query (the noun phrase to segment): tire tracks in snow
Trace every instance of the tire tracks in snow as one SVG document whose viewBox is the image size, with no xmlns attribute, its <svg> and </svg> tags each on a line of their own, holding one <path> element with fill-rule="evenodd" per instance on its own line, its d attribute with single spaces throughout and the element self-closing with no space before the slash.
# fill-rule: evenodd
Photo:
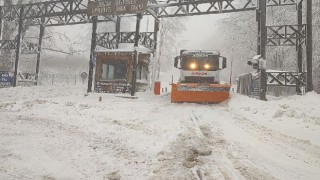
<svg viewBox="0 0 320 180">
<path fill-rule="evenodd" d="M 243 168 L 239 167 L 239 163 L 235 165 L 235 160 L 229 155 L 228 144 L 223 136 L 223 132 L 220 126 L 216 122 L 209 119 L 205 119 L 204 114 L 210 110 L 210 108 L 203 106 L 191 106 L 186 105 L 181 107 L 181 116 L 180 121 L 184 131 L 177 136 L 176 140 L 172 142 L 161 151 L 158 154 L 153 170 L 151 179 L 157 180 L 158 179 L 196 179 L 200 180 L 209 179 L 257 179 L 262 177 L 264 179 L 273 179 L 273 177 L 252 167 Z M 247 173 L 246 170 L 254 173 Z"/>
<path fill-rule="evenodd" d="M 243 145 L 235 142 L 226 137 L 226 132 L 228 135 L 229 127 L 234 124 L 228 124 L 230 121 L 230 115 L 223 112 L 228 106 L 228 104 L 220 104 L 216 105 L 207 107 L 202 120 L 210 130 L 211 129 L 215 134 L 220 134 L 220 137 L 225 143 L 222 154 L 224 156 L 229 160 L 228 166 L 225 165 L 225 161 L 221 161 L 221 165 L 228 173 L 224 179 L 275 179 L 275 177 L 262 166 L 259 166 L 254 160 L 250 159 L 248 153 L 244 150 Z"/>
</svg>

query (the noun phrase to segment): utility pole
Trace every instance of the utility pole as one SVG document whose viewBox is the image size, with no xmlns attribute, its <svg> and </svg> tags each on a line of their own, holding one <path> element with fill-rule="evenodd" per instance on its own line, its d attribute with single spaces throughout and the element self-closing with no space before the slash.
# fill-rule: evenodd
<svg viewBox="0 0 320 180">
<path fill-rule="evenodd" d="M 17 42 L 15 64 L 14 74 L 14 78 L 13 87 L 15 87 L 17 86 L 18 76 L 19 64 L 21 52 L 22 35 L 23 26 L 23 22 L 24 6 L 21 6 L 20 11 L 19 23 L 18 30 L 18 35 L 15 37 L 17 38 L 16 40 Z"/>
<path fill-rule="evenodd" d="M 0 40 L 2 40 L 2 36 L 3 24 L 2 15 L 3 17 L 2 6 L 0 6 Z"/>
<path fill-rule="evenodd" d="M 300 40 L 301 38 L 299 34 L 297 37 L 297 43 L 296 41 L 297 49 L 297 54 L 298 64 L 297 62 L 298 66 L 298 72 L 302 72 L 303 71 L 302 66 L 302 43 L 301 45 Z M 298 28 L 302 28 L 302 2 L 304 1 L 301 1 L 297 6 L 297 16 L 298 24 Z"/>
<path fill-rule="evenodd" d="M 116 40 L 116 49 L 118 49 L 119 48 L 120 36 L 121 20 L 121 16 L 117 16 L 116 29 L 116 35 L 117 33 L 116 37 L 117 35 Z"/>
<path fill-rule="evenodd" d="M 158 34 L 160 27 L 159 29 L 160 25 L 160 20 L 155 19 L 154 24 L 154 43 L 155 41 L 154 45 L 153 62 L 152 80 L 151 88 L 152 92 L 154 90 L 154 86 L 156 78 L 156 74 L 157 70 L 156 71 L 157 64 L 156 59 L 158 55 L 158 48 L 157 50 L 158 42 Z"/>
<path fill-rule="evenodd" d="M 299 73 L 302 73 L 303 71 L 303 66 L 302 68 L 303 60 L 303 55 L 302 48 L 301 37 L 298 33 L 296 41 L 297 59 L 297 69 Z M 304 1 L 302 1 L 298 3 L 297 8 L 297 13 L 298 29 L 302 29 L 303 13 L 302 12 L 302 2 Z M 299 82 L 297 82 L 297 86 L 296 90 L 297 94 L 301 94 L 301 90 L 300 87 L 301 87 Z"/>
<path fill-rule="evenodd" d="M 233 65 L 233 56 L 231 60 L 231 64 L 230 77 L 229 83 L 231 86 L 232 81 L 232 77 Z"/>
<path fill-rule="evenodd" d="M 37 63 L 36 66 L 36 85 L 38 85 L 39 74 L 40 70 L 40 62 L 41 58 L 42 44 L 43 39 L 45 31 L 45 18 L 43 17 L 41 18 L 40 31 L 38 45 Z"/>
<path fill-rule="evenodd" d="M 266 46 L 267 38 L 266 19 L 266 1 L 264 0 L 259 0 L 258 11 L 259 17 L 257 18 L 258 20 L 258 24 L 259 40 L 258 45 L 259 43 L 258 50 L 258 54 L 261 55 L 262 59 L 265 60 L 266 60 Z M 267 79 L 266 68 L 261 68 L 260 73 L 260 100 L 264 100 L 266 101 Z"/>
<path fill-rule="evenodd" d="M 306 48 L 307 69 L 307 92 L 309 92 L 313 91 L 313 81 L 312 77 L 313 73 L 312 65 L 313 57 L 313 48 L 312 29 L 312 0 L 307 0 L 307 27 Z"/>
<path fill-rule="evenodd" d="M 230 76 L 229 83 L 231 86 L 232 80 L 233 66 L 233 62 L 234 56 L 233 51 L 234 53 L 234 47 L 232 46 L 231 45 L 232 49 L 231 59 L 230 68 Z M 232 43 L 234 40 L 234 35 L 232 35 Z"/>
<path fill-rule="evenodd" d="M 136 91 L 136 82 L 137 76 L 136 78 L 137 72 L 138 58 L 139 54 L 137 48 L 138 50 L 138 46 L 140 37 L 140 24 L 141 20 L 143 17 L 141 13 L 139 13 L 137 14 L 136 27 L 135 35 L 134 48 L 134 59 L 132 65 L 132 74 L 131 91 L 131 96 L 134 96 Z"/>
<path fill-rule="evenodd" d="M 92 92 L 93 75 L 94 64 L 95 58 L 96 39 L 97 23 L 97 16 L 93 16 L 92 19 L 92 31 L 91 48 L 90 54 L 89 67 L 88 84 L 87 94 L 88 93 Z"/>
</svg>

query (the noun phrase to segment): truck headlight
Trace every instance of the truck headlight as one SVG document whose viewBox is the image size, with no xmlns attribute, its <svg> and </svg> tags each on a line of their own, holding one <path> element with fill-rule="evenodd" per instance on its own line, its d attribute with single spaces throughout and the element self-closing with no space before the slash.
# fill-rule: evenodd
<svg viewBox="0 0 320 180">
<path fill-rule="evenodd" d="M 196 69 L 197 68 L 197 64 L 196 63 L 192 63 L 188 66 L 192 69 Z"/>
<path fill-rule="evenodd" d="M 208 64 L 205 64 L 204 67 L 206 69 L 210 69 L 212 67 Z"/>
</svg>

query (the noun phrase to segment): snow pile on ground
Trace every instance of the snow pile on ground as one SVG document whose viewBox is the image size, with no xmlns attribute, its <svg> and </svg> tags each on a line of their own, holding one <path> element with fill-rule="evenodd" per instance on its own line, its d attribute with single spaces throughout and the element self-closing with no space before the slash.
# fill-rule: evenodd
<svg viewBox="0 0 320 180">
<path fill-rule="evenodd" d="M 1 98 L 0 105 L 0 179 L 156 179 L 309 179 L 318 179 L 320 175 L 320 129 L 319 120 L 320 114 L 317 108 L 320 104 L 319 94 L 310 93 L 305 96 L 294 96 L 284 99 L 275 99 L 265 102 L 239 95 L 232 95 L 231 100 L 223 103 L 210 105 L 202 104 L 171 104 L 169 94 L 154 96 L 151 92 L 137 93 L 137 99 L 130 99 L 128 95 L 102 94 L 93 93 L 86 96 L 86 86 L 41 86 L 39 87 L 21 87 L 6 89 L 0 89 Z"/>
<path fill-rule="evenodd" d="M 243 116 L 260 125 L 286 133 L 293 137 L 302 138 L 315 144 L 320 146 L 319 132 L 320 120 L 320 95 L 314 92 L 305 94 L 307 95 L 301 96 L 297 95 L 284 98 L 277 98 L 269 97 L 270 100 L 266 102 L 244 96 L 234 95 L 232 99 L 229 104 L 230 111 L 240 116 Z"/>
</svg>

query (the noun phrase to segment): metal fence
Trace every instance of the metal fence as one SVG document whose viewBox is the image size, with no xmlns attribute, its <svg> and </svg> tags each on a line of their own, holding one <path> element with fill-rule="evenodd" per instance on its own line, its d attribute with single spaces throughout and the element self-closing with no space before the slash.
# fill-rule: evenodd
<svg viewBox="0 0 320 180">
<path fill-rule="evenodd" d="M 45 71 L 47 72 L 40 72 L 38 81 L 39 85 L 63 85 L 67 84 L 70 85 L 74 84 L 74 85 L 78 84 L 82 84 L 85 83 L 85 80 L 81 78 L 81 73 L 57 73 L 49 72 Z"/>
<path fill-rule="evenodd" d="M 267 94 L 279 97 L 280 96 L 287 96 L 297 94 L 304 94 L 306 83 L 306 72 L 298 72 L 276 71 L 267 71 Z M 252 97 L 260 98 L 260 73 L 249 73 L 238 76 L 237 81 L 237 93 L 238 93 Z"/>
<path fill-rule="evenodd" d="M 83 84 L 86 82 L 86 78 L 81 77 L 81 73 L 58 73 L 45 71 L 41 71 L 38 76 L 34 73 L 30 72 L 19 72 L 17 76 L 17 85 L 20 86 L 26 86 L 45 85 L 72 85 Z M 0 71 L 0 88 L 12 87 L 13 85 L 14 80 L 13 76 L 13 72 L 5 71 Z"/>
</svg>

